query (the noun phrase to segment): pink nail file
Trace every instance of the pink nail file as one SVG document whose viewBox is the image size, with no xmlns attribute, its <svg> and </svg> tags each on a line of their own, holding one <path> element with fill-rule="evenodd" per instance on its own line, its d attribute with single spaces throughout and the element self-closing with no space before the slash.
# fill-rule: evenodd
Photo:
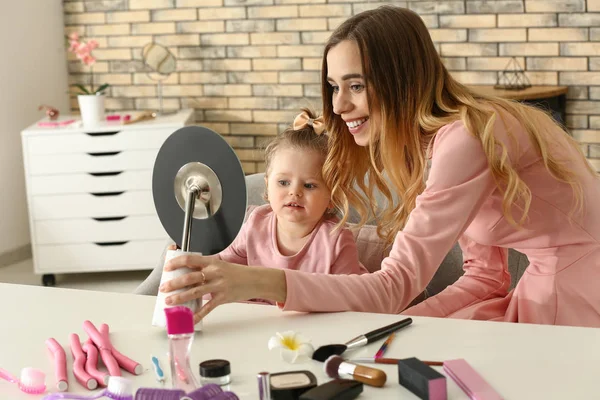
<svg viewBox="0 0 600 400">
<path fill-rule="evenodd" d="M 464 359 L 458 359 L 445 361 L 444 360 L 443 367 L 444 372 L 455 381 L 460 388 L 466 393 L 471 400 L 503 400 L 502 396 L 495 391 Z"/>
</svg>

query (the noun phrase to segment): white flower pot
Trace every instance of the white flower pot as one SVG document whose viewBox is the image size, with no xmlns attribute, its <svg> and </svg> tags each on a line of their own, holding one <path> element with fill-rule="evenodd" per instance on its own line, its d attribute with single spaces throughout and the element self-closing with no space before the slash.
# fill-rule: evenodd
<svg viewBox="0 0 600 400">
<path fill-rule="evenodd" d="M 84 126 L 96 126 L 105 121 L 105 95 L 78 95 L 78 102 L 82 120 Z"/>
</svg>

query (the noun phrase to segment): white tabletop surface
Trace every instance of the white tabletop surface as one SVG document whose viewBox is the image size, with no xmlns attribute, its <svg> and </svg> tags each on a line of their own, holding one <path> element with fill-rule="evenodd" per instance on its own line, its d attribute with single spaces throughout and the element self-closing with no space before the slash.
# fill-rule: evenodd
<svg viewBox="0 0 600 400">
<path fill-rule="evenodd" d="M 600 362 L 600 330 L 596 329 L 442 319 L 415 317 L 412 326 L 399 331 L 385 357 L 417 357 L 424 360 L 441 360 L 464 358 L 506 399 L 562 399 L 577 400 L 597 397 L 597 385 Z M 54 382 L 52 365 L 45 348 L 45 340 L 53 336 L 66 349 L 69 368 L 69 391 L 90 394 L 77 383 L 71 372 L 72 359 L 68 345 L 69 333 L 78 333 L 83 341 L 87 338 L 82 326 L 87 318 L 97 325 L 107 323 L 110 327 L 112 344 L 123 353 L 144 365 L 146 371 L 136 378 L 124 371 L 123 376 L 132 378 L 136 387 L 161 387 L 154 379 L 150 361 L 151 354 L 159 357 L 168 377 L 166 331 L 150 326 L 155 297 L 124 294 L 4 284 L 0 284 L 0 303 L 3 307 L 0 335 L 0 366 L 18 376 L 22 367 L 35 367 L 47 372 L 46 383 L 51 388 Z M 204 320 L 204 331 L 196 334 L 191 359 L 194 372 L 198 373 L 198 363 L 206 359 L 223 358 L 231 361 L 232 375 L 231 389 L 243 400 L 258 398 L 256 374 L 261 371 L 277 372 L 299 370 L 311 370 L 321 384 L 329 380 L 322 370 L 322 364 L 312 360 L 299 364 L 286 364 L 275 351 L 269 352 L 267 342 L 275 332 L 293 330 L 310 337 L 315 347 L 331 343 L 342 343 L 360 334 L 399 320 L 403 316 L 360 313 L 310 314 L 282 312 L 271 305 L 229 304 L 218 308 Z M 388 380 L 383 389 L 366 387 L 360 399 L 418 399 L 398 384 L 397 369 L 394 365 L 376 365 L 387 372 Z M 35 399 L 42 396 L 23 395 L 14 384 L 0 380 L 0 399 Z M 468 399 L 452 380 L 447 379 L 448 399 Z M 373 356 L 382 342 L 378 342 L 353 352 L 352 357 Z"/>
<path fill-rule="evenodd" d="M 31 125 L 24 130 L 23 134 L 28 135 L 49 134 L 83 132 L 98 132 L 133 129 L 137 130 L 144 129 L 170 127 L 174 125 L 180 125 L 192 120 L 194 109 L 181 109 L 174 113 L 161 115 L 156 118 L 151 119 L 129 124 L 123 124 L 122 120 L 112 121 L 105 120 L 99 124 L 92 127 L 87 127 L 83 126 L 80 115 L 74 114 L 61 114 L 55 122 L 75 121 L 67 125 L 55 127 L 49 126 L 40 126 L 39 122 L 52 122 L 46 117 L 42 118 Z M 107 116 L 112 115 L 118 115 L 122 117 L 129 115 L 131 119 L 146 112 L 137 110 L 133 111 L 105 112 Z"/>
</svg>

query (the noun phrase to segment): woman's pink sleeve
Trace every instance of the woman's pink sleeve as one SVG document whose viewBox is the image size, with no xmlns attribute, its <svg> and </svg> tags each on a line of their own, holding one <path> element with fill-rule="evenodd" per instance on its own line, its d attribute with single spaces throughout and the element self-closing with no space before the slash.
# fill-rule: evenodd
<svg viewBox="0 0 600 400">
<path fill-rule="evenodd" d="M 507 258 L 508 254 L 507 249 L 479 244 L 463 235 L 459 241 L 463 254 L 463 266 L 464 274 L 454 284 L 449 286 L 441 292 L 408 309 L 403 313 L 415 316 L 447 317 L 456 312 L 479 302 L 493 298 L 507 296 L 511 281 L 511 277 L 508 268 Z M 463 318 L 469 318 L 469 314 L 464 314 Z"/>
</svg>

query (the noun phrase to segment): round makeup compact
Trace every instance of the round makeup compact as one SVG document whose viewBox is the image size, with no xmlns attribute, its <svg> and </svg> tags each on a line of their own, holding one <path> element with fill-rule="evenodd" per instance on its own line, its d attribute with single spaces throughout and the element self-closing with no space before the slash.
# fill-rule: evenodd
<svg viewBox="0 0 600 400">
<path fill-rule="evenodd" d="M 272 400 L 298 400 L 303 393 L 317 386 L 317 379 L 312 372 L 305 370 L 294 371 L 275 373 L 270 375 L 270 391 Z"/>
<path fill-rule="evenodd" d="M 221 359 L 213 359 L 204 361 L 199 364 L 200 379 L 202 384 L 214 383 L 220 385 L 226 385 L 230 383 L 230 374 L 231 370 L 229 361 Z"/>
</svg>

